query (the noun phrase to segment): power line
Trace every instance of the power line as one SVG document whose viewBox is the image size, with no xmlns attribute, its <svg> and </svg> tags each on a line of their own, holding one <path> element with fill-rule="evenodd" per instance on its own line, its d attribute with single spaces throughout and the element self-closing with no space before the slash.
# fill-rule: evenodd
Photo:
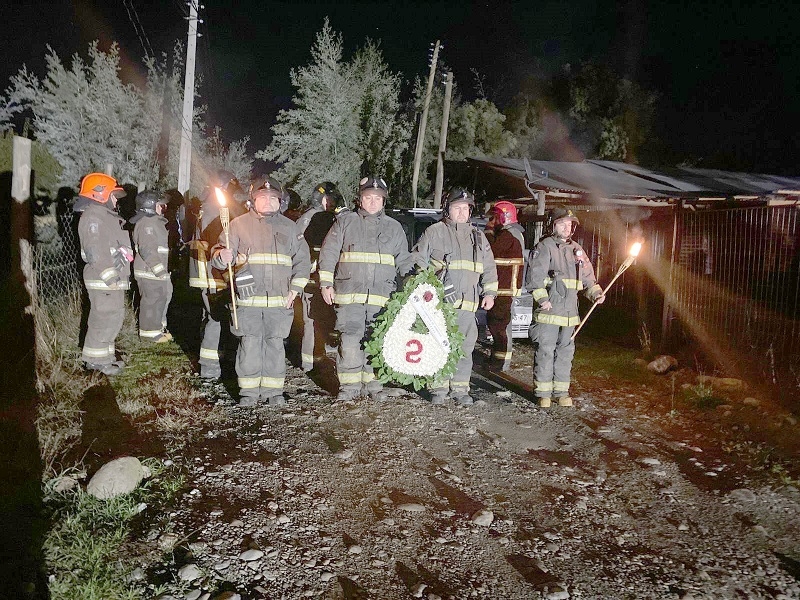
<svg viewBox="0 0 800 600">
<path fill-rule="evenodd" d="M 150 42 L 138 16 L 138 14 L 132 0 L 123 0 L 123 4 L 126 9 L 127 14 L 130 21 L 143 49 L 145 56 L 149 57 L 154 55 Z"/>
</svg>

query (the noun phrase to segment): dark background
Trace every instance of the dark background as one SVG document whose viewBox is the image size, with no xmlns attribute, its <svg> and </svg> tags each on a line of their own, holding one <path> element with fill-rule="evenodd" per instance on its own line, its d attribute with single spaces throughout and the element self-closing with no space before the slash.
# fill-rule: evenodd
<svg viewBox="0 0 800 600">
<path fill-rule="evenodd" d="M 796 157 L 800 148 L 800 60 L 796 32 L 800 19 L 800 3 L 594 1 L 317 3 L 309 4 L 252 1 L 224 2 L 206 0 L 199 29 L 197 73 L 201 80 L 199 102 L 208 106 L 207 123 L 221 126 L 228 141 L 251 135 L 251 153 L 266 146 L 277 111 L 291 104 L 290 68 L 308 63 L 314 37 L 328 15 L 334 30 L 343 33 L 347 57 L 368 37 L 379 39 L 390 69 L 401 72 L 406 80 L 403 97 L 407 98 L 415 75 L 426 76 L 429 44 L 439 38 L 446 46 L 441 56 L 453 70 L 464 99 L 474 98 L 472 67 L 484 75 L 490 98 L 503 110 L 529 76 L 547 77 L 584 60 L 598 61 L 660 95 L 655 133 L 661 142 L 660 162 L 670 163 L 689 156 L 697 165 L 797 175 Z M 150 46 L 156 54 L 170 50 L 175 40 L 186 38 L 188 8 L 179 0 L 111 0 L 104 2 L 81 1 L 54 3 L 31 2 L 0 8 L 5 33 L 0 39 L 3 62 L 0 71 L 2 85 L 24 63 L 41 77 L 48 43 L 63 57 L 86 49 L 90 40 L 119 41 L 126 61 L 125 77 L 134 80 L 142 75 L 143 46 Z"/>
</svg>

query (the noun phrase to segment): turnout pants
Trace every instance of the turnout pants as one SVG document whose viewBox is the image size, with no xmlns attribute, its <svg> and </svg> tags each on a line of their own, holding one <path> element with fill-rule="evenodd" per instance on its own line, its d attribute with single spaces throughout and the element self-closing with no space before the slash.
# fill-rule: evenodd
<svg viewBox="0 0 800 600">
<path fill-rule="evenodd" d="M 141 279 L 137 281 L 140 294 L 139 315 L 139 337 L 145 339 L 153 339 L 160 335 L 166 328 L 166 314 L 172 295 L 173 287 L 170 278 L 162 280 Z"/>
<path fill-rule="evenodd" d="M 286 367 L 284 341 L 289 335 L 293 319 L 294 309 L 278 308 L 238 307 L 237 315 L 239 328 L 237 333 L 241 336 L 235 364 L 241 397 L 266 398 L 281 395 L 283 391 Z"/>
<path fill-rule="evenodd" d="M 201 369 L 201 375 L 207 375 L 218 378 L 221 369 L 220 364 L 223 342 L 222 338 L 223 326 L 231 319 L 227 303 L 230 298 L 230 293 L 227 289 L 216 293 L 210 293 L 204 289 L 201 293 L 204 308 L 203 317 L 204 331 L 200 349 L 199 362 Z"/>
<path fill-rule="evenodd" d="M 104 365 L 113 363 L 115 359 L 115 340 L 123 325 L 125 311 L 123 290 L 109 290 L 109 291 L 89 289 L 87 291 L 90 303 L 90 309 L 87 324 L 87 330 L 82 351 L 82 360 L 87 363 Z"/>
<path fill-rule="evenodd" d="M 324 356 L 326 343 L 335 324 L 336 317 L 333 307 L 324 302 L 318 289 L 312 292 L 304 291 L 302 295 L 303 325 L 303 335 L 301 345 L 301 351 L 302 369 L 307 372 L 314 367 L 315 358 Z"/>
<path fill-rule="evenodd" d="M 512 335 L 511 310 L 513 298 L 504 296 L 502 297 L 497 297 L 491 310 L 487 311 L 487 325 L 493 337 L 492 353 L 492 357 L 497 363 L 502 365 L 503 370 L 510 368 L 512 355 Z"/>
<path fill-rule="evenodd" d="M 529 334 L 535 350 L 533 375 L 534 379 L 535 396 L 540 398 L 557 397 L 567 396 L 569 392 L 571 368 L 575 350 L 574 342 L 571 338 L 574 328 L 535 322 L 529 329 Z"/>
<path fill-rule="evenodd" d="M 462 347 L 465 355 L 457 363 L 455 372 L 449 381 L 437 382 L 429 388 L 433 392 L 447 392 L 449 387 L 452 396 L 461 396 L 469 393 L 471 376 L 473 364 L 473 352 L 477 339 L 478 333 L 475 312 L 456 309 L 459 329 L 465 337 Z"/>
<path fill-rule="evenodd" d="M 336 306 L 336 328 L 340 333 L 340 344 L 337 359 L 337 373 L 341 389 L 354 391 L 360 394 L 363 384 L 368 392 L 376 392 L 382 390 L 382 384 L 376 380 L 373 369 L 369 363 L 363 349 L 363 344 L 367 328 L 374 320 L 381 307 L 368 304 L 347 304 Z"/>
</svg>

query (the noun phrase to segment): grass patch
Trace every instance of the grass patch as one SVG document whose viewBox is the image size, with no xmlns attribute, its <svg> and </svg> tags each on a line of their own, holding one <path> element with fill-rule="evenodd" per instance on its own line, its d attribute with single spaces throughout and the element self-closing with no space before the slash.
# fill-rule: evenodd
<svg viewBox="0 0 800 600">
<path fill-rule="evenodd" d="M 577 373 L 581 376 L 595 377 L 601 379 L 623 381 L 633 383 L 650 384 L 654 382 L 655 378 L 654 374 L 636 365 L 633 361 L 639 356 L 636 351 L 619 346 L 610 342 L 587 339 L 578 342 L 573 363 L 573 373 Z"/>
<path fill-rule="evenodd" d="M 704 383 L 699 383 L 689 387 L 684 391 L 685 395 L 685 401 L 693 407 L 702 410 L 709 410 L 714 409 L 718 406 L 729 402 L 724 398 L 716 395 L 713 387 Z"/>
<path fill-rule="evenodd" d="M 131 581 L 129 574 L 136 559 L 128 550 L 122 551 L 131 530 L 134 519 L 144 510 L 156 512 L 171 502 L 183 485 L 183 478 L 176 469 L 165 469 L 159 461 L 145 460 L 153 475 L 132 493 L 107 500 L 98 500 L 79 489 L 64 493 L 46 492 L 45 508 L 53 525 L 46 536 L 43 547 L 50 578 L 49 588 L 51 597 L 66 600 L 138 600 L 157 596 L 162 590 L 146 589 L 146 583 Z"/>
</svg>

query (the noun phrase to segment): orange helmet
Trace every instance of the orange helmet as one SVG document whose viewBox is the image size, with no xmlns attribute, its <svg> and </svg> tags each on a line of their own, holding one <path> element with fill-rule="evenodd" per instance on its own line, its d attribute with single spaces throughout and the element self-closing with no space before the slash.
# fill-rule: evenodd
<svg viewBox="0 0 800 600">
<path fill-rule="evenodd" d="M 517 209 L 515 205 L 508 201 L 499 201 L 492 207 L 492 211 L 496 213 L 498 221 L 503 225 L 505 225 L 518 222 Z"/>
<path fill-rule="evenodd" d="M 124 190 L 117 185 L 117 181 L 112 177 L 103 173 L 90 173 L 82 179 L 79 195 L 95 201 L 99 203 L 107 203 L 112 192 L 123 192 L 123 194 L 117 194 L 117 196 L 124 195 Z"/>
</svg>

